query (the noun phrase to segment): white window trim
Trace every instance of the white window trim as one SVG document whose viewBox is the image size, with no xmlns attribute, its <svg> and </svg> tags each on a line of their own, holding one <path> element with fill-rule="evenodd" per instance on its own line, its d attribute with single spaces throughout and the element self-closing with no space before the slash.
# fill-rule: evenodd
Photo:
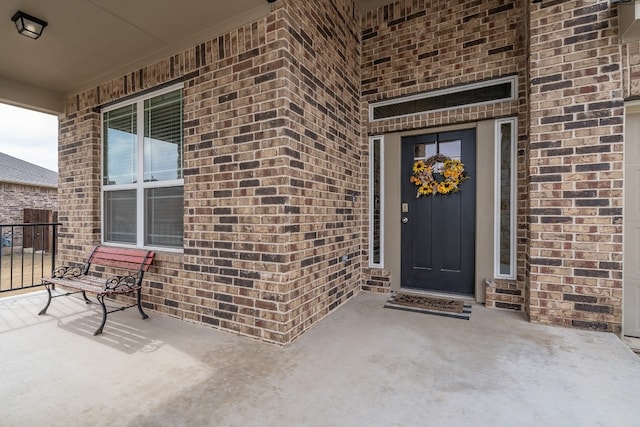
<svg viewBox="0 0 640 427">
<path fill-rule="evenodd" d="M 151 92 L 148 92 L 139 96 L 132 97 L 117 103 L 111 104 L 107 107 L 102 108 L 100 112 L 101 114 L 107 112 L 115 110 L 120 108 L 126 106 L 158 96 L 175 91 L 180 89 L 184 89 L 184 83 L 180 82 Z"/>
<path fill-rule="evenodd" d="M 516 156 L 517 150 L 517 118 L 500 119 L 495 121 L 494 140 L 494 278 L 516 280 L 517 264 L 517 249 L 516 245 L 517 233 L 516 227 L 517 223 L 516 213 L 517 203 L 517 160 Z M 505 123 L 511 123 L 511 151 L 510 155 L 511 159 L 510 214 L 510 273 L 505 275 L 500 273 L 500 221 L 501 208 L 500 204 L 501 188 L 501 140 L 500 126 Z"/>
<path fill-rule="evenodd" d="M 518 97 L 518 76 L 514 75 L 463 85 L 436 90 L 429 92 L 403 97 L 390 99 L 369 104 L 369 121 L 372 122 L 395 119 L 437 112 L 447 111 L 474 106 L 488 105 L 516 100 Z M 406 102 L 416 100 L 425 99 L 443 95 L 452 94 L 468 90 L 481 88 L 511 82 L 511 90 L 510 97 L 489 101 L 459 105 L 459 106 L 437 109 L 377 119 L 374 118 L 374 109 L 378 107 Z"/>
<path fill-rule="evenodd" d="M 185 88 L 183 83 L 178 83 L 158 90 L 125 100 L 108 106 L 100 111 L 101 117 L 101 138 L 100 175 L 101 185 L 100 200 L 101 222 L 101 243 L 114 247 L 133 248 L 140 248 L 165 252 L 184 253 L 184 248 L 176 248 L 161 246 L 144 245 L 144 197 L 137 197 L 136 216 L 136 232 L 137 240 L 136 244 L 129 244 L 118 242 L 105 241 L 104 236 L 105 225 L 104 198 L 104 193 L 109 191 L 128 190 L 137 190 L 141 187 L 144 194 L 144 189 L 151 188 L 161 188 L 184 186 L 184 179 L 153 182 L 146 182 L 142 179 L 144 155 L 139 145 L 137 173 L 138 175 L 137 183 L 105 186 L 103 181 L 104 173 L 104 113 L 115 110 L 128 105 L 137 104 L 137 111 L 138 117 L 144 117 L 144 101 L 148 99 Z M 137 135 L 144 135 L 144 120 L 137 120 Z M 105 191 L 105 187 L 110 188 Z"/>
<path fill-rule="evenodd" d="M 384 195 L 385 191 L 384 180 L 384 136 L 374 136 L 369 138 L 369 226 L 369 267 L 374 268 L 384 268 Z M 380 142 L 380 228 L 379 232 L 380 238 L 380 263 L 373 263 L 374 217 L 374 178 L 372 173 L 374 166 L 373 145 L 376 140 Z"/>
</svg>

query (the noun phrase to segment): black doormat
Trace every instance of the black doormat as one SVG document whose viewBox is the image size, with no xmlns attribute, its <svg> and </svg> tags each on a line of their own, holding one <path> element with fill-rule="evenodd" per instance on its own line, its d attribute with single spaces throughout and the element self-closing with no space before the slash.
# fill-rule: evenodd
<svg viewBox="0 0 640 427">
<path fill-rule="evenodd" d="M 471 305 L 465 303 L 461 300 L 450 298 L 432 297 L 430 296 L 404 293 L 398 293 L 391 296 L 389 300 L 385 303 L 384 307 L 389 308 L 422 313 L 431 314 L 461 319 L 469 320 L 471 313 Z"/>
</svg>

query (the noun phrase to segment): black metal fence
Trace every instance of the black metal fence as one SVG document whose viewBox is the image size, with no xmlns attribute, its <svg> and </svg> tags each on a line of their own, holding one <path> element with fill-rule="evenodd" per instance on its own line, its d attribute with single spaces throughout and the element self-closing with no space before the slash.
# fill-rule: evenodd
<svg viewBox="0 0 640 427">
<path fill-rule="evenodd" d="M 57 242 L 57 236 L 59 223 L 35 223 L 31 224 L 0 224 L 0 294 L 13 291 L 41 286 L 41 278 L 50 276 L 52 271 L 56 264 Z"/>
</svg>

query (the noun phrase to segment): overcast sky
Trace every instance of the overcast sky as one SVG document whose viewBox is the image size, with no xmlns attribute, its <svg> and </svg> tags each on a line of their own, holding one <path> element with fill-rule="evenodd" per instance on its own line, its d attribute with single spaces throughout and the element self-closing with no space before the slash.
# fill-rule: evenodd
<svg viewBox="0 0 640 427">
<path fill-rule="evenodd" d="M 58 120 L 56 116 L 2 104 L 0 104 L 0 152 L 57 172 L 57 154 Z"/>
</svg>

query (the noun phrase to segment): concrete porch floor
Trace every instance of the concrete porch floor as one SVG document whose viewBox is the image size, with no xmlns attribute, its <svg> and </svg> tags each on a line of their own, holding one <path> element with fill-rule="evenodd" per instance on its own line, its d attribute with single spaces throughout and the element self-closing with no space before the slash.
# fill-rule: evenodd
<svg viewBox="0 0 640 427">
<path fill-rule="evenodd" d="M 37 315 L 47 298 L 40 292 L 0 300 L 0 426 L 13 426 L 443 426 L 640 426 L 640 359 L 617 337 L 611 334 L 532 325 L 519 314 L 474 306 L 469 321 L 384 309 L 385 296 L 361 293 L 285 349 L 151 313 L 144 322 L 134 309 L 110 315 L 102 336 L 92 337 L 100 316 L 98 307 L 73 298 L 54 299 L 46 317 Z"/>
</svg>

